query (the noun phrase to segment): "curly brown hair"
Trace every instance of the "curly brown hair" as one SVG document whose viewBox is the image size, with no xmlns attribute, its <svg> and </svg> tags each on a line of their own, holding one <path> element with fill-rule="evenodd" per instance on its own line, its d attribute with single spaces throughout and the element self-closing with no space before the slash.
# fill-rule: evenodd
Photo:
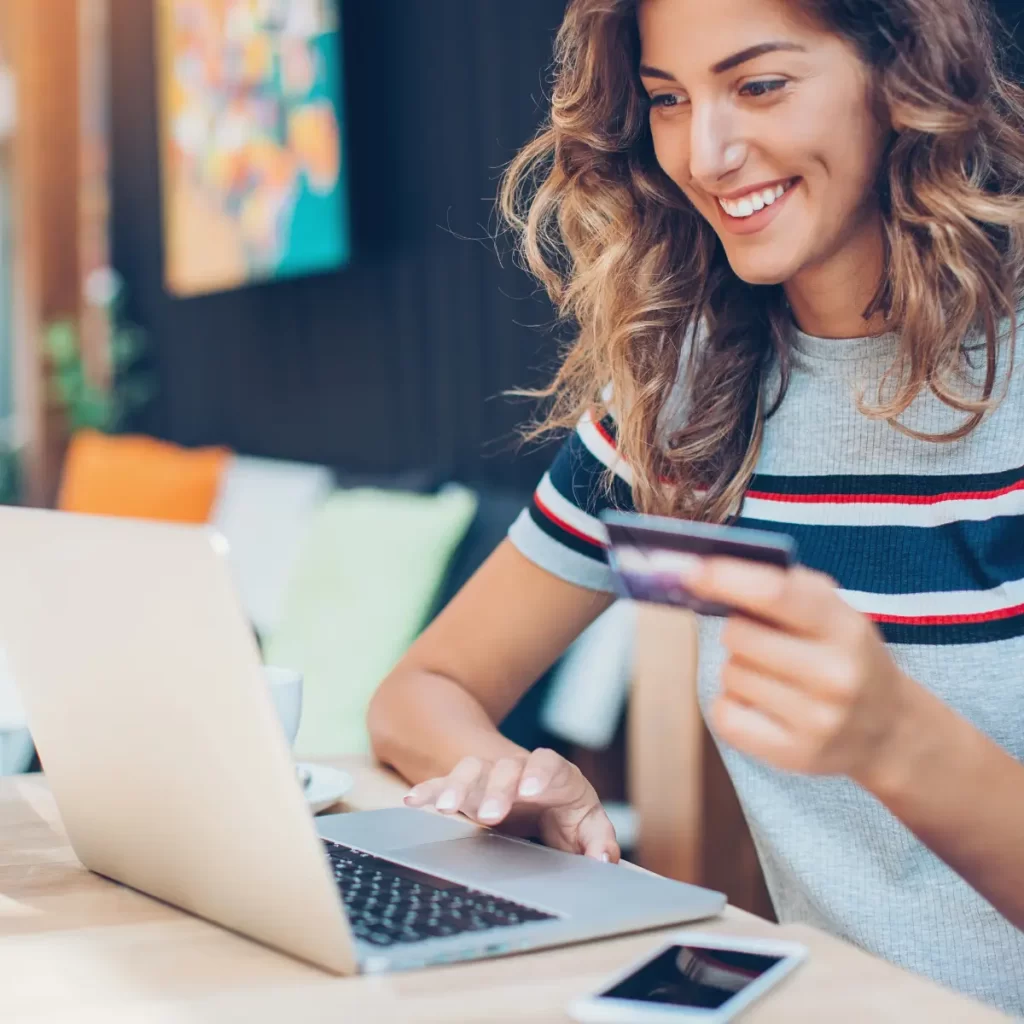
<svg viewBox="0 0 1024 1024">
<path fill-rule="evenodd" d="M 546 415 L 527 429 L 528 438 L 572 426 L 584 412 L 602 410 L 604 389 L 611 382 L 618 421 L 620 454 L 632 467 L 635 504 L 642 510 L 712 521 L 725 521 L 737 510 L 759 457 L 765 420 L 782 399 L 788 382 L 792 321 L 781 286 L 751 286 L 732 272 L 715 231 L 660 168 L 654 155 L 647 98 L 638 76 L 640 53 L 636 0 L 571 0 L 557 39 L 550 118 L 507 169 L 499 199 L 503 217 L 519 237 L 521 258 L 550 294 L 561 318 L 573 326 L 574 340 L 549 386 L 526 394 L 548 400 Z M 942 436 L 915 435 L 931 441 L 952 441 L 969 434 L 997 403 L 1001 345 L 1012 347 L 1024 275 L 1024 91 L 1001 71 L 992 16 L 973 0 L 793 0 L 822 25 L 850 42 L 873 73 L 874 92 L 892 127 L 877 181 L 886 250 L 886 271 L 865 317 L 881 313 L 900 339 L 899 352 L 871 406 L 861 399 L 861 412 L 911 434 L 898 420 L 924 388 L 965 416 L 959 430 Z M 684 361 L 690 405 L 684 422 L 661 439 L 660 419 Z M 984 338 L 985 384 L 969 387 L 968 345 Z M 779 370 L 779 393 L 765 396 L 767 373 Z M 701 327 L 701 344 L 684 344 Z"/>
</svg>

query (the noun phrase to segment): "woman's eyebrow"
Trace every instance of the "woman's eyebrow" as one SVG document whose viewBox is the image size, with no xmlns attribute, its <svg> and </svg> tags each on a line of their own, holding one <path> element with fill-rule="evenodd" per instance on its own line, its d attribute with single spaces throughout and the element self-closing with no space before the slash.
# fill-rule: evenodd
<svg viewBox="0 0 1024 1024">
<path fill-rule="evenodd" d="M 710 70 L 714 74 L 721 74 L 766 54 L 780 51 L 801 52 L 806 52 L 806 47 L 794 42 L 780 40 L 766 42 L 746 48 L 726 58 L 712 66 Z M 643 77 L 672 81 L 676 80 L 674 75 L 664 70 L 642 63 L 639 67 L 639 74 Z"/>
<path fill-rule="evenodd" d="M 720 74 L 733 69 L 747 62 L 769 53 L 784 51 L 799 52 L 806 52 L 806 47 L 794 42 L 780 40 L 766 42 L 749 47 L 730 56 L 712 66 L 711 70 L 712 74 Z"/>
</svg>

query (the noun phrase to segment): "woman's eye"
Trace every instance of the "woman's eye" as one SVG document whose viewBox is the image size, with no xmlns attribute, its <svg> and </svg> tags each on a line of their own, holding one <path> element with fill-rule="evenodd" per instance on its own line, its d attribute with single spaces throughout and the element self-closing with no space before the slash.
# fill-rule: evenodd
<svg viewBox="0 0 1024 1024">
<path fill-rule="evenodd" d="M 779 91 L 785 87 L 787 83 L 785 80 L 760 80 L 746 83 L 742 86 L 740 90 L 741 95 L 747 96 L 753 98 L 759 98 Z"/>
<path fill-rule="evenodd" d="M 653 108 L 672 108 L 681 105 L 682 99 L 676 94 L 660 94 L 650 98 L 650 106 Z"/>
</svg>

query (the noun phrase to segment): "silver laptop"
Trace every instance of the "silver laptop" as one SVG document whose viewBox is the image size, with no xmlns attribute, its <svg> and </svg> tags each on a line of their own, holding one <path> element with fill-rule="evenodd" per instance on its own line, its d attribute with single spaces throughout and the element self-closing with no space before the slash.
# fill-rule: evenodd
<svg viewBox="0 0 1024 1024">
<path fill-rule="evenodd" d="M 42 762 L 73 848 L 84 865 L 101 874 L 335 973 L 411 968 L 553 946 L 710 917 L 725 907 L 722 894 L 500 836 L 463 820 L 404 808 L 312 818 L 262 675 L 258 648 L 231 583 L 222 538 L 207 528 L 0 507 L 0 646 L 6 649 Z"/>
</svg>

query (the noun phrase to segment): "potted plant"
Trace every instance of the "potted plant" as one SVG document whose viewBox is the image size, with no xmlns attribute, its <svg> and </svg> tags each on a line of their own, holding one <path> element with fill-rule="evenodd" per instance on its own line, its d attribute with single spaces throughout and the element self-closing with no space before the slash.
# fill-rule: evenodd
<svg viewBox="0 0 1024 1024">
<path fill-rule="evenodd" d="M 89 275 L 85 290 L 87 302 L 106 310 L 110 325 L 110 383 L 100 387 L 88 379 L 83 363 L 75 321 L 63 319 L 50 324 L 46 332 L 46 348 L 50 364 L 50 382 L 53 396 L 65 413 L 69 432 L 90 428 L 107 433 L 115 433 L 122 429 L 129 417 L 150 401 L 155 391 L 155 379 L 140 365 L 147 345 L 144 331 L 124 316 L 124 289 L 120 276 L 111 268 L 102 268 Z"/>
</svg>

